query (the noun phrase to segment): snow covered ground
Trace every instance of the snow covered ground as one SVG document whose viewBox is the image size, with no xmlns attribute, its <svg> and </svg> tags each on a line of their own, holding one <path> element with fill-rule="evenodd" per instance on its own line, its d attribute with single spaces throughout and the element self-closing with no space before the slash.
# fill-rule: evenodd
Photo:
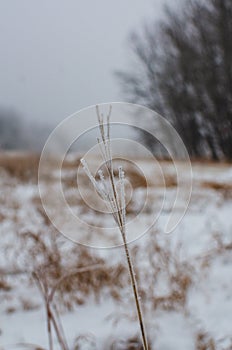
<svg viewBox="0 0 232 350">
<path fill-rule="evenodd" d="M 170 162 L 160 162 L 166 183 L 154 172 L 150 161 L 138 159 L 135 163 L 144 171 L 147 182 L 145 185 L 142 174 L 137 175 L 129 169 L 128 192 L 131 196 L 128 206 L 128 219 L 131 223 L 128 234 L 131 239 L 138 238 L 129 245 L 137 275 L 146 326 L 152 349 L 161 350 L 221 349 L 226 350 L 232 349 L 232 169 L 231 164 L 193 163 L 193 184 L 191 200 L 186 213 L 174 232 L 168 235 L 162 231 L 172 209 L 172 203 L 176 193 L 176 179 Z M 54 229 L 43 210 L 39 196 L 36 180 L 33 176 L 25 178 L 16 172 L 11 177 L 3 166 L 0 170 L 0 244 L 0 350 L 26 349 L 31 343 L 31 349 L 48 349 L 48 336 L 46 328 L 46 315 L 42 296 L 32 275 L 35 271 L 41 274 L 50 289 L 62 275 L 78 267 L 99 264 L 104 267 L 81 277 L 71 277 L 69 283 L 57 291 L 54 301 L 58 309 L 70 350 L 85 349 L 141 349 L 135 339 L 139 339 L 139 330 L 131 291 L 125 267 L 124 250 L 120 247 L 105 249 L 83 247 L 68 240 Z M 62 224 L 65 232 L 70 229 L 70 237 L 87 245 L 111 247 L 118 244 L 120 238 L 110 216 L 106 213 L 99 213 L 96 209 L 96 203 L 92 194 L 93 190 L 80 169 L 80 174 L 83 198 L 76 188 L 76 169 L 74 163 L 66 166 L 62 173 L 64 195 L 68 204 L 84 223 L 73 228 L 66 220 L 66 212 L 59 211 Z M 51 193 L 55 193 L 58 187 L 59 175 L 54 169 L 42 182 L 42 189 L 49 197 L 52 214 L 57 215 L 59 209 L 52 207 Z M 184 162 L 181 166 L 182 188 L 187 188 L 184 175 L 186 170 Z M 183 211 L 186 202 L 184 198 L 175 207 L 176 212 Z M 54 333 L 55 350 L 60 348 Z M 92 205 L 92 209 L 85 204 L 85 200 Z M 164 188 L 167 195 L 164 201 Z"/>
</svg>

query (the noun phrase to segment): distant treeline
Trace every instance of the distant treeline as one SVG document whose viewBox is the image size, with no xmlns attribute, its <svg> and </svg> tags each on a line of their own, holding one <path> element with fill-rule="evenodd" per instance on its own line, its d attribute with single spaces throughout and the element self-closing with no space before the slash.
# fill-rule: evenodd
<svg viewBox="0 0 232 350">
<path fill-rule="evenodd" d="M 232 0 L 185 0 L 180 7 L 166 7 L 166 17 L 159 22 L 155 20 L 147 23 L 140 30 L 136 30 L 131 36 L 129 41 L 132 55 L 130 67 L 117 73 L 122 87 L 123 94 L 131 102 L 141 104 L 157 111 L 169 120 L 179 133 L 192 157 L 209 157 L 216 160 L 221 159 L 232 159 Z M 145 138 L 150 147 L 157 146 L 152 140 Z"/>
<path fill-rule="evenodd" d="M 48 136 L 52 128 L 48 126 L 44 126 L 44 124 L 37 121 L 28 121 L 25 119 L 18 113 L 10 108 L 0 108 L 0 150 L 20 150 L 41 151 Z"/>
</svg>

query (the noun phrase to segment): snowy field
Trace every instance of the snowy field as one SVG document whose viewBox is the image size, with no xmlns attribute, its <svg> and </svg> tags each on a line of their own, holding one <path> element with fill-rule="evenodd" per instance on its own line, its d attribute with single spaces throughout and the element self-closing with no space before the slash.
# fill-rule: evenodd
<svg viewBox="0 0 232 350">
<path fill-rule="evenodd" d="M 110 350 L 142 349 L 132 293 L 122 247 L 108 248 L 120 243 L 120 237 L 110 215 L 98 211 L 91 185 L 80 168 L 77 182 L 77 168 L 80 161 L 74 157 L 66 160 L 62 172 L 62 185 L 67 204 L 83 222 L 73 228 L 66 219 L 66 211 L 54 206 L 54 195 L 59 184 L 59 174 L 52 167 L 48 176 L 41 179 L 42 196 L 47 196 L 51 215 L 58 216 L 65 232 L 70 231 L 70 238 L 84 244 L 80 245 L 67 239 L 54 228 L 42 207 L 37 184 L 38 158 L 30 155 L 1 155 L 0 160 L 0 250 L 0 350 L 30 349 L 36 350 L 49 349 L 44 293 L 54 290 L 52 306 L 62 326 L 69 350 L 89 349 Z M 142 306 L 151 350 L 232 350 L 232 168 L 231 164 L 193 163 L 193 183 L 191 200 L 186 213 L 174 232 L 168 235 L 163 232 L 163 227 L 172 209 L 171 205 L 177 189 L 177 181 L 172 164 L 166 161 L 159 162 L 165 178 L 154 171 L 152 162 L 137 158 L 136 163 L 146 174 L 125 166 L 128 187 L 127 220 L 131 222 L 128 235 L 131 239 L 136 238 L 129 246 L 138 282 Z M 185 200 L 180 200 L 175 207 L 176 212 L 184 210 Z M 53 329 L 54 349 L 61 349 L 56 334 Z M 182 180 L 186 170 L 185 163 L 181 163 Z M 184 179 L 180 185 L 183 193 L 186 185 Z M 80 267 L 83 271 L 77 273 Z"/>
</svg>

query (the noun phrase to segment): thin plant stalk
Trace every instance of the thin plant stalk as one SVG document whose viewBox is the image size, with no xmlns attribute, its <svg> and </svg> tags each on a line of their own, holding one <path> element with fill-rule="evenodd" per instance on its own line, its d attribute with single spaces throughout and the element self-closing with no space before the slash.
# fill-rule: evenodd
<svg viewBox="0 0 232 350">
<path fill-rule="evenodd" d="M 47 322 L 48 339 L 49 343 L 49 350 L 53 350 L 52 332 L 51 325 L 53 325 L 54 330 L 56 334 L 57 338 L 58 341 L 62 350 L 68 350 L 68 348 L 67 343 L 62 334 L 53 312 L 52 309 L 52 304 L 50 303 L 49 296 L 49 291 L 47 285 L 46 280 L 41 278 L 39 274 L 35 273 L 33 275 L 37 283 L 39 289 L 43 297 L 45 305 L 46 310 Z"/>
<path fill-rule="evenodd" d="M 42 273 L 36 272 L 32 273 L 35 280 L 43 298 L 46 311 L 47 327 L 49 350 L 54 350 L 53 344 L 52 335 L 52 326 L 53 326 L 56 336 L 62 350 L 69 350 L 68 345 L 65 336 L 64 332 L 56 305 L 53 302 L 54 296 L 57 289 L 63 282 L 65 279 L 69 278 L 78 274 L 87 272 L 102 268 L 104 267 L 103 264 L 96 264 L 88 266 L 77 268 L 72 271 L 61 276 L 51 289 L 49 290 L 46 279 Z"/>
<path fill-rule="evenodd" d="M 96 109 L 98 120 L 101 139 L 98 139 L 98 142 L 108 176 L 109 180 L 109 185 L 108 187 L 103 173 L 100 169 L 99 174 L 101 186 L 99 184 L 91 173 L 85 160 L 83 158 L 81 161 L 84 170 L 98 193 L 105 201 L 120 231 L 122 237 L 124 249 L 133 291 L 136 307 L 140 328 L 143 345 L 144 350 L 148 350 L 148 345 L 142 311 L 137 283 L 128 246 L 126 234 L 126 219 L 125 188 L 124 173 L 122 167 L 119 167 L 119 185 L 120 193 L 117 191 L 113 165 L 110 142 L 110 122 L 111 106 L 104 125 L 104 116 L 100 113 L 98 105 Z"/>
</svg>

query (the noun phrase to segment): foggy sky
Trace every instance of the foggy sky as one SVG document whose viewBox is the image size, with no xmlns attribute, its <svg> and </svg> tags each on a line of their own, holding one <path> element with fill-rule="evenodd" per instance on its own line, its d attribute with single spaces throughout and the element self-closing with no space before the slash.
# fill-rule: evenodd
<svg viewBox="0 0 232 350">
<path fill-rule="evenodd" d="M 119 0 L 115 1 L 107 0 L 0 0 L 0 106 L 11 107 L 20 112 L 24 117 L 40 121 L 51 121 L 56 123 L 80 109 L 97 103 L 122 100 L 117 83 L 113 75 L 114 70 L 123 68 L 129 60 L 129 51 L 126 46 L 128 35 L 132 30 L 141 27 L 142 23 L 147 19 L 161 16 L 163 0 Z M 168 4 L 174 0 L 167 0 Z"/>
</svg>

